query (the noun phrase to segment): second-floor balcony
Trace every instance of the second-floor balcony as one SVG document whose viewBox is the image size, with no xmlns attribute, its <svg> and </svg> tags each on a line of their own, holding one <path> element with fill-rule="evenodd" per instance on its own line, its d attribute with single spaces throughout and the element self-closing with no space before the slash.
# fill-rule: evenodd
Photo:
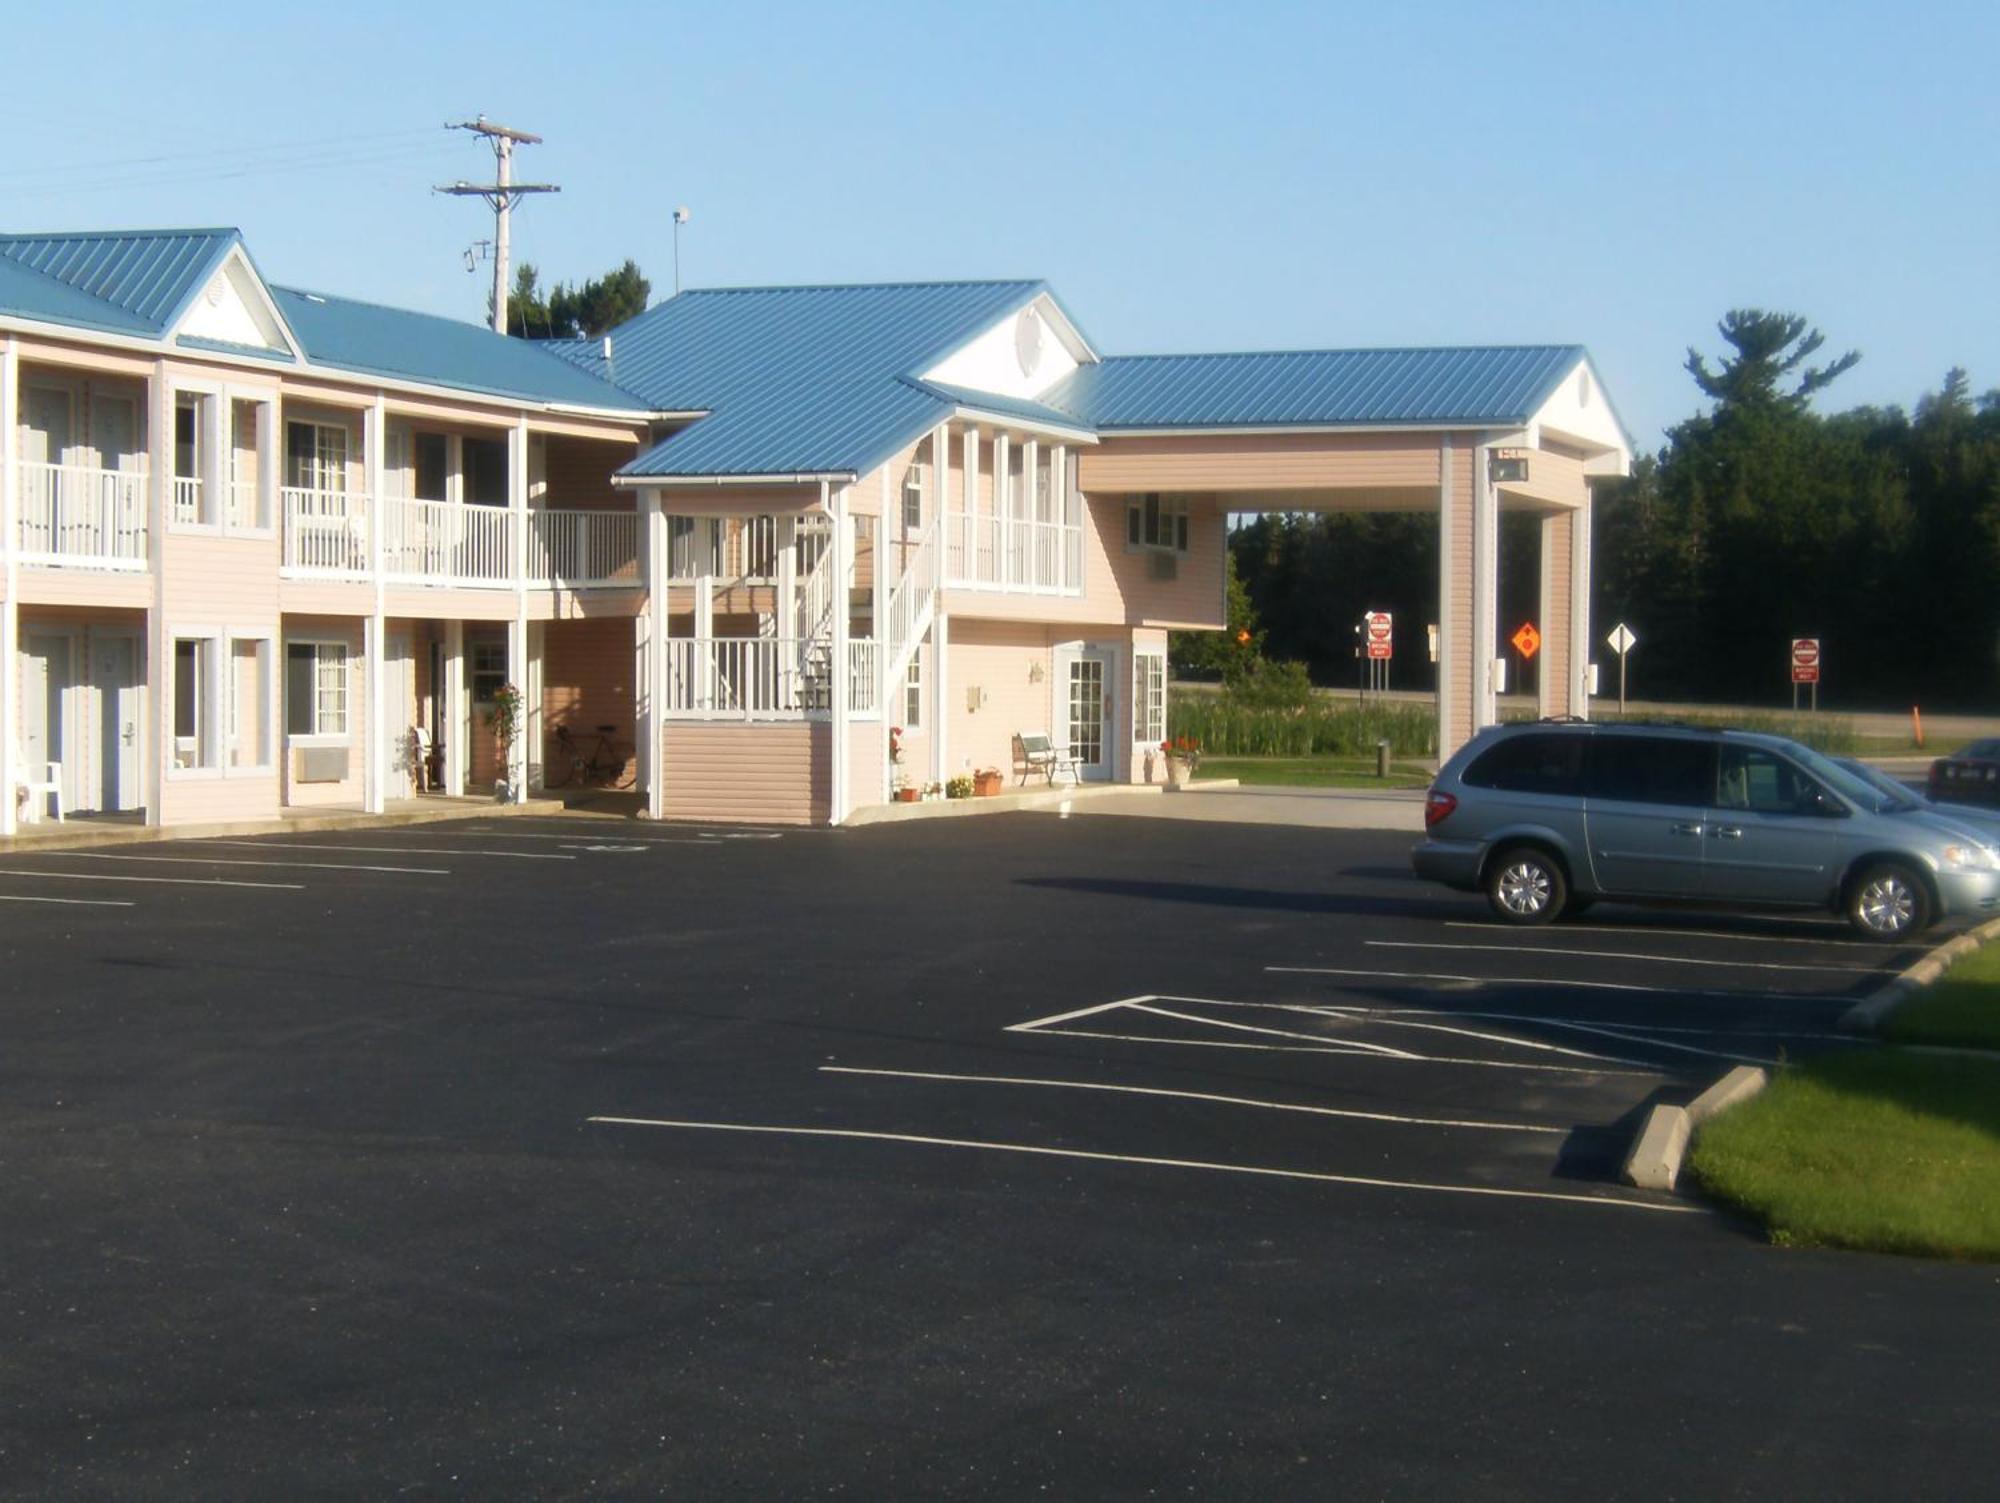
<svg viewBox="0 0 2000 1503">
<path fill-rule="evenodd" d="M 947 514 L 941 518 L 944 543 L 943 582 L 950 587 L 1051 594 L 1077 594 L 1083 587 L 1083 541 L 1081 525 L 978 514 Z"/>
<path fill-rule="evenodd" d="M 829 638 L 705 638 L 670 639 L 666 645 L 666 695 L 663 711 L 668 719 L 771 721 L 824 718 L 831 712 L 833 644 Z M 858 718 L 877 715 L 878 648 L 873 640 L 859 639 L 848 642 L 848 711 Z"/>
<path fill-rule="evenodd" d="M 149 559 L 148 478 L 143 466 L 114 470 L 60 464 L 24 463 L 19 466 L 19 558 L 24 565 L 132 572 L 145 571 Z"/>
<path fill-rule="evenodd" d="M 360 492 L 290 488 L 284 489 L 284 570 L 296 577 L 366 580 L 375 564 L 370 530 L 379 527 L 382 576 L 402 582 L 443 587 L 605 588 L 641 584 L 639 516 L 633 512 L 534 509 L 520 515 L 502 507 L 392 497 L 376 499 Z M 517 551 L 518 522 L 526 524 L 525 544 Z"/>
</svg>

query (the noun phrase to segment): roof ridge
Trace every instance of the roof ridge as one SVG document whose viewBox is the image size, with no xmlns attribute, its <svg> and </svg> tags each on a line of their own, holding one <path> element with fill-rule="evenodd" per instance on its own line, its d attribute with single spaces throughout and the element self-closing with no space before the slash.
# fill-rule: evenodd
<svg viewBox="0 0 2000 1503">
<path fill-rule="evenodd" d="M 900 290 L 983 287 L 1026 287 L 1047 286 L 1046 278 L 980 278 L 837 283 L 763 284 L 687 288 L 655 306 L 665 306 L 677 298 L 699 295 Z"/>
<path fill-rule="evenodd" d="M 1102 363 L 1150 360 L 1223 360 L 1278 356 L 1302 356 L 1368 354 L 1453 354 L 1483 352 L 1507 352 L 1583 350 L 1587 347 L 1579 342 L 1554 341 L 1533 343 L 1434 345 L 1391 345 L 1336 347 L 1312 347 L 1227 351 L 1151 352 L 1136 354 L 1107 354 L 1099 357 Z"/>
<path fill-rule="evenodd" d="M 68 240 L 83 239 L 106 240 L 130 240 L 177 236 L 240 236 L 240 229 L 232 226 L 207 226 L 203 227 L 166 227 L 146 229 L 41 231 L 37 232 L 0 232 L 0 242 L 35 240 Z"/>
</svg>

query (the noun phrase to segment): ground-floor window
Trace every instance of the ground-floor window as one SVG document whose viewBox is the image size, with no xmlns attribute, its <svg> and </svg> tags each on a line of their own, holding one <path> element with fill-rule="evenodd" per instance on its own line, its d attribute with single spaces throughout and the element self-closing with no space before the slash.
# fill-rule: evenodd
<svg viewBox="0 0 2000 1503">
<path fill-rule="evenodd" d="M 349 728 L 348 645 L 342 641 L 291 641 L 286 644 L 285 730 L 288 736 L 345 737 Z"/>
<path fill-rule="evenodd" d="M 1166 658 L 1157 653 L 1137 653 L 1134 659 L 1134 740 L 1154 745 L 1164 741 L 1166 734 Z"/>
<path fill-rule="evenodd" d="M 470 644 L 471 691 L 473 703 L 478 706 L 492 705 L 508 681 L 508 663 L 507 646 L 504 641 L 478 641 Z"/>
<path fill-rule="evenodd" d="M 923 719 L 923 696 L 922 651 L 913 652 L 906 669 L 903 692 L 902 724 L 905 729 L 913 731 L 921 728 Z"/>
<path fill-rule="evenodd" d="M 220 669 L 221 635 L 209 632 L 183 632 L 173 636 L 171 698 L 173 717 L 173 767 L 179 771 L 220 768 L 221 686 L 224 678 Z"/>
</svg>

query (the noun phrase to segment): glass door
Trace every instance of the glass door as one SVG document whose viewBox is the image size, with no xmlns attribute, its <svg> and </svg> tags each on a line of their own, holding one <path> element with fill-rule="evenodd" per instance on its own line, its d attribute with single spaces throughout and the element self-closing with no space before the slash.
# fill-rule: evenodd
<svg viewBox="0 0 2000 1503">
<path fill-rule="evenodd" d="M 1105 780 L 1113 774 L 1106 724 L 1111 718 L 1109 661 L 1105 654 L 1073 648 L 1058 655 L 1057 693 L 1061 734 L 1081 780 Z"/>
</svg>

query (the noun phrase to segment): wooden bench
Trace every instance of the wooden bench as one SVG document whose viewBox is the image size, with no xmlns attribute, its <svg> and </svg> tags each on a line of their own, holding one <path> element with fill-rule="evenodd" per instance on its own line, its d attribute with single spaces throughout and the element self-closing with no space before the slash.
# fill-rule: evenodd
<svg viewBox="0 0 2000 1503">
<path fill-rule="evenodd" d="M 1017 733 L 1013 737 L 1013 752 L 1018 784 L 1024 784 L 1030 774 L 1042 774 L 1052 787 L 1059 773 L 1066 770 L 1072 783 L 1079 781 L 1076 766 L 1066 747 L 1056 747 L 1046 733 Z"/>
</svg>

